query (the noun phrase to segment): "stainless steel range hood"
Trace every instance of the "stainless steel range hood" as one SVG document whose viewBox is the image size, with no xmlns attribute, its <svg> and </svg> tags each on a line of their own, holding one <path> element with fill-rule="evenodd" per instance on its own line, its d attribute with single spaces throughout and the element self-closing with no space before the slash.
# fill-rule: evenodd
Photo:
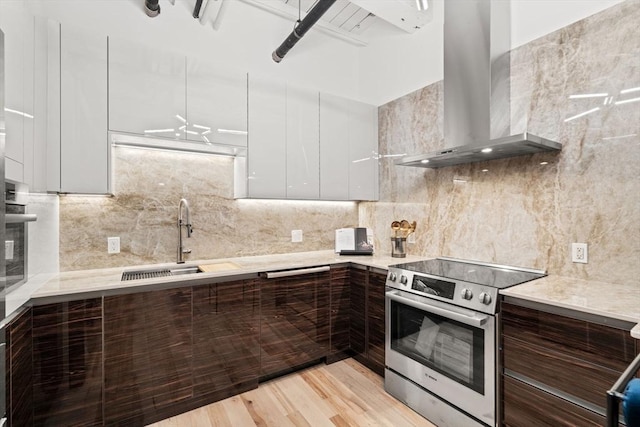
<svg viewBox="0 0 640 427">
<path fill-rule="evenodd" d="M 436 168 L 536 153 L 546 151 L 557 151 L 561 149 L 561 144 L 526 132 L 515 135 L 510 134 L 511 111 L 510 106 L 510 1 L 472 0 L 446 0 L 444 9 L 444 148 L 428 154 L 406 156 L 396 161 L 397 165 Z"/>
</svg>

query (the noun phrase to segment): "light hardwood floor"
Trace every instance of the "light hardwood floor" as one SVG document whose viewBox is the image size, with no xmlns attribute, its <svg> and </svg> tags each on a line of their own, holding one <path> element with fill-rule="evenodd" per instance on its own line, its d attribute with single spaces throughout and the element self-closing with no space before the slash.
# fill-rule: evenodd
<svg viewBox="0 0 640 427">
<path fill-rule="evenodd" d="M 435 426 L 383 391 L 383 379 L 352 359 L 347 359 L 330 365 L 318 365 L 302 371 L 261 384 L 259 388 L 153 424 L 152 427 L 192 427 L 218 426 L 249 427 L 253 426 L 266 427 L 307 426 L 313 427 L 374 426 L 405 427 L 435 427 Z"/>
</svg>

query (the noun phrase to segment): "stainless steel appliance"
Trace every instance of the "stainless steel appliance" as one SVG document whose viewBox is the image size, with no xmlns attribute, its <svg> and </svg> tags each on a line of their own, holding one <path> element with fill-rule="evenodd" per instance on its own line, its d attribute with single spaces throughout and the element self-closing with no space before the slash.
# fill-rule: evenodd
<svg viewBox="0 0 640 427">
<path fill-rule="evenodd" d="M 497 347 L 497 326 L 498 290 L 545 276 L 543 271 L 447 258 L 438 258 L 390 266 L 386 283 L 386 323 L 385 390 L 440 427 L 481 426 L 495 426 L 497 422 Z"/>
<path fill-rule="evenodd" d="M 5 293 L 12 291 L 24 283 L 28 278 L 28 222 L 37 221 L 37 215 L 26 213 L 27 205 L 28 186 L 24 184 L 5 181 L 5 236 L 4 240 L 5 244 L 5 273 L 6 277 L 5 288 Z"/>
</svg>

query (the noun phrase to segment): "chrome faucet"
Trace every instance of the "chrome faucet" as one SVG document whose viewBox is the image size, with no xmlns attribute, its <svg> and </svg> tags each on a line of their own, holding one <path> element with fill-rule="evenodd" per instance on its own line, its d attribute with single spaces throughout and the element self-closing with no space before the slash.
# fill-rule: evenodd
<svg viewBox="0 0 640 427">
<path fill-rule="evenodd" d="M 177 263 L 180 264 L 185 262 L 184 255 L 191 253 L 191 249 L 184 249 L 183 244 L 182 227 L 185 227 L 187 231 L 187 238 L 190 238 L 193 230 L 190 219 L 190 212 L 189 205 L 186 199 L 182 198 L 179 203 L 179 210 L 177 223 L 178 227 L 178 238 L 177 259 Z M 183 206 L 186 213 L 186 222 L 183 218 Z"/>
</svg>

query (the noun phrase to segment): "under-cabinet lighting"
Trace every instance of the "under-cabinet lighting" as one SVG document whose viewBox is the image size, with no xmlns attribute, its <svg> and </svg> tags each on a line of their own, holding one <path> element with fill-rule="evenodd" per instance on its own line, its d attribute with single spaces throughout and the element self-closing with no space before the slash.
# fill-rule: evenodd
<svg viewBox="0 0 640 427">
<path fill-rule="evenodd" d="M 606 97 L 610 94 L 606 93 L 588 93 L 586 94 L 581 94 L 571 95 L 570 94 L 569 99 L 578 99 L 591 98 L 602 97 Z"/>
<path fill-rule="evenodd" d="M 486 172 L 485 173 L 489 171 L 488 169 L 482 169 L 482 172 Z"/>
<path fill-rule="evenodd" d="M 613 104 L 615 105 L 619 105 L 629 103 L 636 102 L 640 101 L 640 97 L 636 97 L 638 98 L 634 98 L 618 101 Z"/>
<path fill-rule="evenodd" d="M 620 91 L 620 94 L 625 94 L 633 92 L 640 91 L 640 87 L 636 87 L 632 88 L 626 89 Z"/>
<path fill-rule="evenodd" d="M 380 157 L 384 158 L 401 157 L 406 156 L 406 153 L 402 153 L 404 154 L 393 154 L 381 155 Z"/>
<path fill-rule="evenodd" d="M 246 135 L 249 133 L 246 131 L 239 130 L 221 129 L 217 129 L 217 132 L 220 133 L 227 134 L 242 135 Z"/>
<path fill-rule="evenodd" d="M 493 149 L 491 148 L 485 148 L 480 151 L 483 153 L 489 153 L 493 151 Z"/>
<path fill-rule="evenodd" d="M 4 110 L 5 111 L 11 113 L 12 113 L 23 116 L 24 117 L 32 119 L 34 118 L 34 116 L 27 113 L 5 107 Z"/>
<path fill-rule="evenodd" d="M 151 129 L 147 130 L 144 130 L 144 133 L 162 133 L 175 132 L 175 129 Z"/>
<path fill-rule="evenodd" d="M 210 132 L 211 128 L 206 126 L 195 124 L 191 125 L 195 128 L 199 129 L 208 130 L 209 130 Z"/>
<path fill-rule="evenodd" d="M 540 162 L 540 165 L 546 165 L 549 163 L 545 161 L 542 162 Z"/>
<path fill-rule="evenodd" d="M 177 118 L 181 121 L 186 124 L 187 123 L 186 119 L 181 116 L 178 114 L 176 114 L 176 118 Z"/>
<path fill-rule="evenodd" d="M 467 183 L 467 180 L 458 178 L 454 178 L 453 181 L 455 183 Z"/>
<path fill-rule="evenodd" d="M 422 164 L 426 164 L 430 162 L 429 161 L 428 159 L 424 159 L 420 161 Z"/>
<path fill-rule="evenodd" d="M 576 115 L 568 118 L 563 121 L 566 122 L 579 118 L 597 111 L 601 109 L 598 107 L 592 109 Z"/>
</svg>

